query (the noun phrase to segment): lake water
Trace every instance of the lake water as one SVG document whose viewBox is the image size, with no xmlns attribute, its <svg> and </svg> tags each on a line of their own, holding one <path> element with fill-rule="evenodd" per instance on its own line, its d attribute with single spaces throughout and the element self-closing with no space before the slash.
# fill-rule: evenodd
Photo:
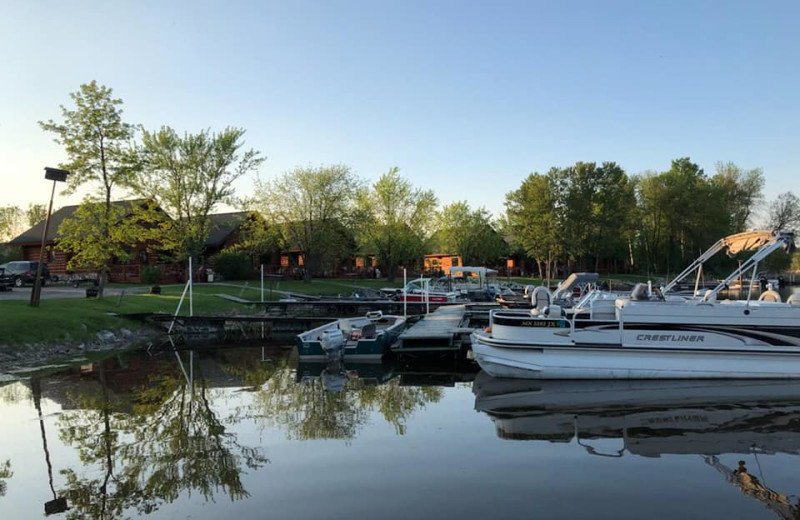
<svg viewBox="0 0 800 520">
<path fill-rule="evenodd" d="M 797 518 L 800 514 L 800 382 L 550 382 L 493 380 L 469 366 L 407 367 L 372 365 L 297 365 L 285 349 L 233 348 L 188 352 L 131 353 L 59 369 L 0 386 L 0 519 L 42 518 L 49 509 L 51 518 L 289 518 L 293 519 L 422 518 L 494 519 L 499 518 Z"/>
</svg>

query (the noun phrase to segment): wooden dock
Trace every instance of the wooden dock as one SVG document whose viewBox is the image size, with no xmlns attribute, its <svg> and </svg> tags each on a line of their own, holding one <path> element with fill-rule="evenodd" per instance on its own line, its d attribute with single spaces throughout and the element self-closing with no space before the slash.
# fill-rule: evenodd
<svg viewBox="0 0 800 520">
<path fill-rule="evenodd" d="M 267 316 L 289 316 L 296 317 L 305 316 L 339 318 L 345 317 L 364 316 L 367 312 L 379 310 L 385 314 L 402 315 L 404 310 L 403 301 L 359 299 L 328 299 L 324 300 L 272 301 L 262 302 L 252 301 L 248 304 L 262 309 Z M 426 312 L 426 304 L 418 302 L 407 302 L 405 309 L 408 315 L 420 315 Z M 444 306 L 455 304 L 429 303 L 431 310 Z"/>
<path fill-rule="evenodd" d="M 423 354 L 464 353 L 470 344 L 470 334 L 483 323 L 484 319 L 488 322 L 488 313 L 490 308 L 497 304 L 463 304 L 457 305 L 440 307 L 430 314 L 426 315 L 415 324 L 400 335 L 398 342 L 392 349 L 395 354 L 402 356 L 408 354 L 412 355 Z"/>
</svg>

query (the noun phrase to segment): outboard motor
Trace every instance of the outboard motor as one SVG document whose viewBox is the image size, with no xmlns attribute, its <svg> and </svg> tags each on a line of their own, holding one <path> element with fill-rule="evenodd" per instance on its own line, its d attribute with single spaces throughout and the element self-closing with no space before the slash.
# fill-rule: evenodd
<svg viewBox="0 0 800 520">
<path fill-rule="evenodd" d="M 342 358 L 345 340 L 344 339 L 344 335 L 342 331 L 338 329 L 332 330 L 325 330 L 320 340 L 321 347 L 325 353 L 328 360 L 337 360 Z"/>
<path fill-rule="evenodd" d="M 337 361 L 328 364 L 322 372 L 320 376 L 324 390 L 327 392 L 339 392 L 343 390 L 348 379 L 347 374 L 342 366 L 341 362 Z"/>
</svg>

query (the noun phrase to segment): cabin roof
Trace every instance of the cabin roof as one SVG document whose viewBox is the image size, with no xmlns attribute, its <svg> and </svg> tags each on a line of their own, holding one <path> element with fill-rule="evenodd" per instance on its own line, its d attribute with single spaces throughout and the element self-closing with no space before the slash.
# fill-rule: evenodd
<svg viewBox="0 0 800 520">
<path fill-rule="evenodd" d="M 224 244 L 230 235 L 239 229 L 251 214 L 250 212 L 231 212 L 229 213 L 222 213 L 209 215 L 210 225 L 209 235 L 205 242 L 206 247 L 218 247 Z"/>
<path fill-rule="evenodd" d="M 71 205 L 60 208 L 51 214 L 46 242 L 50 243 L 54 241 L 59 235 L 58 231 L 62 223 L 73 215 L 80 205 Z M 11 240 L 8 244 L 19 246 L 41 243 L 46 221 L 42 220 L 32 227 L 18 236 Z M 131 200 L 115 201 L 111 204 L 118 207 L 130 209 L 136 204 L 143 204 L 146 199 L 133 199 Z"/>
</svg>

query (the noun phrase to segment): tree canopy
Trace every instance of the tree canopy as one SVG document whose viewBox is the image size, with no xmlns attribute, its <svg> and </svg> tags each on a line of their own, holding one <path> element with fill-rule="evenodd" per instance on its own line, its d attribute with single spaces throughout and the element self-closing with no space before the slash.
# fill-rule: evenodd
<svg viewBox="0 0 800 520">
<path fill-rule="evenodd" d="M 354 207 L 353 201 L 360 187 L 360 181 L 347 166 L 339 164 L 319 167 L 298 167 L 272 180 L 259 179 L 256 183 L 255 195 L 248 202 L 251 207 L 261 212 L 269 223 L 281 228 L 284 248 L 297 250 L 303 259 L 303 276 L 305 281 L 310 281 L 312 273 L 321 268 L 327 259 L 340 255 L 348 237 L 345 231 L 351 226 Z"/>
<path fill-rule="evenodd" d="M 402 264 L 413 264 L 426 253 L 425 247 L 431 232 L 431 225 L 438 201 L 433 191 L 416 188 L 399 174 L 399 168 L 393 167 L 379 178 L 372 186 L 361 189 L 358 194 L 357 205 L 358 217 L 354 221 L 362 254 L 375 254 L 380 265 L 385 266 L 389 280 L 394 280 L 398 266 Z"/>
<path fill-rule="evenodd" d="M 92 204 L 102 202 L 102 215 L 94 209 L 84 211 L 84 216 L 90 211 L 101 218 L 92 223 L 87 220 L 64 228 L 68 230 L 79 230 L 84 237 L 87 230 L 96 235 L 92 240 L 93 245 L 100 246 L 84 256 L 98 258 L 96 254 L 101 250 L 110 251 L 114 249 L 116 231 L 112 230 L 115 220 L 112 209 L 115 188 L 131 188 L 138 171 L 138 164 L 133 139 L 135 132 L 134 126 L 122 120 L 122 99 L 112 97 L 112 89 L 93 81 L 80 86 L 78 91 L 70 94 L 75 108 L 61 107 L 63 122 L 48 121 L 39 123 L 42 129 L 56 134 L 55 142 L 63 146 L 68 158 L 60 167 L 70 171 L 66 192 L 71 193 L 81 186 L 89 185 L 93 198 Z M 99 269 L 99 297 L 103 296 L 108 270 L 106 265 Z"/>
<path fill-rule="evenodd" d="M 508 245 L 505 238 L 498 230 L 498 224 L 492 220 L 490 212 L 484 208 L 472 209 L 466 201 L 459 201 L 444 206 L 436 215 L 436 237 L 438 244 L 438 250 L 457 253 L 466 265 L 494 265 L 508 254 Z"/>
<path fill-rule="evenodd" d="M 162 209 L 172 217 L 166 228 L 168 240 L 174 253 L 174 259 L 179 261 L 201 254 L 210 231 L 209 216 L 220 203 L 233 201 L 234 192 L 233 181 L 248 173 L 256 171 L 264 159 L 253 149 L 243 150 L 245 129 L 228 127 L 216 134 L 206 129 L 196 134 L 186 133 L 182 136 L 168 126 L 154 132 L 143 131 L 140 157 L 143 171 L 136 184 L 136 190 L 143 196 L 153 198 Z"/>
</svg>

